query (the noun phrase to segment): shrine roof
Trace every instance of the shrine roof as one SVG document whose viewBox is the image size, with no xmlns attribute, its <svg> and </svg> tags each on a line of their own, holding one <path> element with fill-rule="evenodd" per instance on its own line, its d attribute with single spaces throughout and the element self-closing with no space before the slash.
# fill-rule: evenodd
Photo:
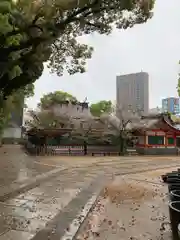
<svg viewBox="0 0 180 240">
<path fill-rule="evenodd" d="M 48 136 L 58 136 L 68 134 L 73 132 L 73 129 L 71 128 L 58 128 L 60 129 L 54 128 L 55 129 L 51 128 L 43 129 L 45 128 L 41 129 L 33 128 L 31 129 L 26 132 L 28 136 L 29 135 L 33 135 Z M 88 133 L 90 134 L 99 133 L 103 132 L 103 129 L 93 129 Z M 75 135 L 75 133 L 72 134 Z M 81 135 L 83 135 L 82 133 Z"/>
<path fill-rule="evenodd" d="M 138 123 L 133 123 L 133 127 L 132 125 L 133 130 L 139 130 L 143 131 L 147 130 L 158 129 L 167 131 L 171 131 L 176 132 L 180 134 L 180 126 L 179 124 L 175 124 L 171 118 L 169 114 L 162 113 L 160 114 L 152 114 L 148 116 L 142 116 Z"/>
</svg>

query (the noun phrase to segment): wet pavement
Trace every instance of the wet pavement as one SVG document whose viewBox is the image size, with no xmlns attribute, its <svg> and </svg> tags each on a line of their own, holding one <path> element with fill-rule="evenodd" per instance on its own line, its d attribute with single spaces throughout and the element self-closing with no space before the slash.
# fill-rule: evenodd
<svg viewBox="0 0 180 240">
<path fill-rule="evenodd" d="M 22 151 L 20 146 L 12 145 L 14 146 L 8 145 L 1 148 L 0 149 L 0 187 L 7 186 L 15 182 L 23 182 L 28 179 L 49 171 L 55 168 L 54 167 L 54 166 L 43 165 L 36 163 L 33 158 L 27 155 Z"/>
<path fill-rule="evenodd" d="M 120 157 L 70 157 L 54 157 L 50 156 L 44 157 L 32 157 L 23 152 L 20 146 L 16 145 L 4 145 L 0 150 L 0 187 L 8 186 L 13 183 L 20 183 L 33 178 L 39 175 L 50 171 L 56 168 L 68 167 L 87 167 L 90 165 L 95 165 L 98 167 L 111 167 L 113 172 L 117 162 L 119 165 Z M 135 167 L 138 163 L 140 164 L 144 162 L 149 163 L 147 162 L 152 161 L 152 157 L 141 157 L 122 157 L 121 164 L 121 171 L 124 163 L 125 164 L 124 168 L 126 172 L 127 166 L 127 162 L 128 164 L 132 163 L 132 165 L 129 165 L 129 168 L 133 168 L 133 162 Z M 163 164 L 167 163 L 173 157 L 158 157 L 155 162 L 163 162 Z M 170 162 L 177 162 L 176 157 Z M 114 170 L 119 171 L 119 168 Z"/>
<path fill-rule="evenodd" d="M 173 170 L 180 165 L 178 157 L 99 157 L 47 157 L 30 157 L 23 153 L 18 146 L 10 147 L 7 146 L 5 153 L 0 150 L 0 177 L 2 181 L 0 179 L 0 195 L 3 186 L 8 186 L 15 182 L 22 183 L 28 179 L 32 179 L 43 173 L 48 173 L 54 169 L 58 169 L 62 167 L 67 168 L 63 171 L 58 173 L 54 176 L 49 178 L 35 187 L 19 193 L 5 201 L 0 201 L 0 240 L 27 240 L 31 239 L 36 240 L 58 240 L 63 239 L 64 234 L 69 230 L 69 226 L 80 210 L 82 209 L 92 196 L 96 196 L 106 183 L 106 181 L 111 181 L 113 176 L 117 182 L 123 177 L 117 175 L 127 174 L 128 184 L 133 182 L 133 186 L 139 184 L 146 179 L 146 185 L 150 186 L 153 184 L 147 182 L 158 181 L 156 175 L 154 180 L 151 173 L 148 178 L 148 171 L 145 175 L 143 172 L 153 169 L 161 169 L 165 167 L 173 166 Z M 108 216 L 113 216 L 115 211 L 118 219 L 122 214 L 118 212 L 116 204 L 112 205 L 111 201 L 105 204 L 108 208 Z M 150 200 L 154 190 L 149 187 L 148 201 Z M 124 216 L 128 211 L 129 203 L 125 203 L 127 204 L 123 211 Z M 156 183 L 158 190 L 163 186 Z M 154 171 L 159 177 L 160 171 Z M 108 239 L 118 239 L 120 238 L 112 238 L 110 234 Z M 88 239 L 96 239 L 98 235 Z M 127 184 L 123 188 L 127 190 Z M 106 202 L 107 198 L 101 200 Z M 132 174 L 139 172 L 139 174 Z M 101 212 L 102 209 L 97 211 Z M 141 217 L 143 218 L 143 212 Z M 105 228 L 108 229 L 107 225 Z"/>
<path fill-rule="evenodd" d="M 0 239 L 8 239 L 7 236 L 12 235 L 14 240 L 16 240 L 14 233 L 17 234 L 17 238 L 18 240 L 31 238 L 38 232 L 46 226 L 52 220 L 57 217 L 58 213 L 65 209 L 66 206 L 82 192 L 89 188 L 93 181 L 94 183 L 93 187 L 88 198 L 93 193 L 95 189 L 97 184 L 96 180 L 97 176 L 102 175 L 102 171 L 93 169 L 91 170 L 82 168 L 71 170 L 71 175 L 68 171 L 61 176 L 54 177 L 50 182 L 46 182 L 38 187 L 17 196 L 16 198 L 8 200 L 3 203 L 0 203 Z M 86 194 L 83 196 L 86 200 L 83 204 L 89 199 L 86 199 Z M 66 215 L 62 217 L 64 223 Z M 76 209 L 78 206 L 80 202 L 76 203 Z M 41 238 L 38 237 L 38 239 L 46 239 L 45 237 Z M 62 228 L 62 235 L 64 231 Z M 22 235 L 18 234 L 20 231 Z M 67 228 L 69 223 L 67 222 Z M 42 235 L 43 233 L 39 233 Z"/>
<path fill-rule="evenodd" d="M 97 203 L 82 226 L 78 234 L 75 239 L 78 240 L 97 240 L 106 240 L 108 239 L 115 240 L 119 239 L 124 240 L 166 240 L 171 239 L 171 234 L 168 210 L 168 202 L 167 185 L 163 183 L 160 178 L 160 175 L 168 171 L 176 170 L 174 168 L 167 168 L 163 169 L 139 174 L 133 174 L 126 176 L 116 177 L 112 183 L 106 186 L 102 195 L 98 199 Z"/>
</svg>

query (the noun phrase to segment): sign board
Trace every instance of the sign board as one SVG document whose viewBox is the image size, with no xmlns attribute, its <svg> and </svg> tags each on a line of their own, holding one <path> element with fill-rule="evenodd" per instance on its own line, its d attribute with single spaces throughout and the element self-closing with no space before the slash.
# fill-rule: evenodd
<svg viewBox="0 0 180 240">
<path fill-rule="evenodd" d="M 147 130 L 146 135 L 151 136 L 156 136 L 154 135 L 159 136 L 165 136 L 165 132 L 161 131 L 156 132 L 152 131 L 148 131 Z"/>
<path fill-rule="evenodd" d="M 155 132 L 151 131 L 146 131 L 146 135 L 150 136 L 148 135 L 152 136 L 155 136 Z"/>
<path fill-rule="evenodd" d="M 160 136 L 165 136 L 165 132 L 162 132 L 160 131 L 155 133 L 157 134 L 155 135 Z"/>
</svg>

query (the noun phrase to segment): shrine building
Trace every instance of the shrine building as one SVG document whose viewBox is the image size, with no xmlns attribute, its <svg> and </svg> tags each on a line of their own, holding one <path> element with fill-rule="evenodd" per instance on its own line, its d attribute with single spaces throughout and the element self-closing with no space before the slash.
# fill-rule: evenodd
<svg viewBox="0 0 180 240">
<path fill-rule="evenodd" d="M 159 115 L 155 115 L 144 117 L 143 116 L 141 121 L 138 127 L 134 128 L 134 133 L 137 137 L 138 140 L 136 145 L 136 149 L 139 154 L 152 155 L 178 155 L 180 148 L 180 129 L 178 129 L 178 125 L 173 122 L 169 114 L 157 114 Z"/>
</svg>

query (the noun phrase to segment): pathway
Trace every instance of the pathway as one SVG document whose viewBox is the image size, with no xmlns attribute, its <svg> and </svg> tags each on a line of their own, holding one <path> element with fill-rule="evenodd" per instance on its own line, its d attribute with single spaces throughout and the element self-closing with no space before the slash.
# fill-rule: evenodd
<svg viewBox="0 0 180 240">
<path fill-rule="evenodd" d="M 77 230 L 78 222 L 84 221 L 80 211 L 86 211 L 85 207 L 89 201 L 91 205 L 106 183 L 119 176 L 124 175 L 128 175 L 138 172 L 142 174 L 151 169 L 159 169 L 170 166 L 174 167 L 180 166 L 178 157 L 99 157 L 80 158 L 66 157 L 40 157 L 32 158 L 21 152 L 18 147 L 13 147 L 11 152 L 7 147 L 8 152 L 4 154 L 0 164 L 5 168 L 5 173 L 0 167 L 0 177 L 3 173 L 0 189 L 0 240 L 27 240 L 31 239 L 36 240 L 68 240 L 73 239 L 73 235 Z M 36 180 L 34 184 L 30 184 L 11 195 L 8 195 L 3 199 L 4 188 L 9 188 L 14 184 L 18 187 L 24 182 L 32 181 L 45 173 L 43 180 Z M 71 228 L 74 219 L 78 219 L 74 225 L 73 230 Z M 53 170 L 56 174 L 50 174 Z"/>
<path fill-rule="evenodd" d="M 107 185 L 104 191 L 98 199 L 96 204 L 80 228 L 78 233 L 73 240 L 109 240 L 107 239 L 115 240 L 119 239 L 124 240 L 167 240 L 171 239 L 171 235 L 168 208 L 168 192 L 167 185 L 161 181 L 160 176 L 166 172 L 174 170 L 174 168 L 166 168 L 156 171 L 149 171 L 145 173 L 137 174 L 132 174 L 125 176 L 118 176 L 111 183 Z"/>
</svg>

